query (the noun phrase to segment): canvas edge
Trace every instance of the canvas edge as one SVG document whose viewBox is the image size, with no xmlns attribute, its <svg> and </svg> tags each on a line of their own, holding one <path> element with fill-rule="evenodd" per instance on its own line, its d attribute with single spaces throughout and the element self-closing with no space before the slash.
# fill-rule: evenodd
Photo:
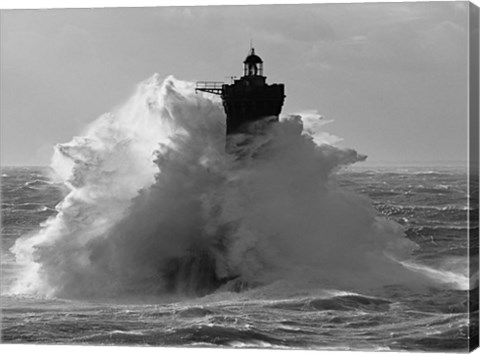
<svg viewBox="0 0 480 354">
<path fill-rule="evenodd" d="M 469 203 L 469 272 L 470 276 L 469 307 L 469 351 L 473 351 L 479 347 L 479 290 L 478 282 L 479 262 L 479 230 L 478 225 L 479 211 L 479 197 L 478 193 L 479 173 L 479 62 L 479 7 L 470 2 L 468 14 L 469 28 L 469 44 L 468 42 L 469 53 L 468 57 L 469 61 L 468 69 L 469 73 L 468 92 L 469 99 L 468 103 L 469 117 Z"/>
</svg>

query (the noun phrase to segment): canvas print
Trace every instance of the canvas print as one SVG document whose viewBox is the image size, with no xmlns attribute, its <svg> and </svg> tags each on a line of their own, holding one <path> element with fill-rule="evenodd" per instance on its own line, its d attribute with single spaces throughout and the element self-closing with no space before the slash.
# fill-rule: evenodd
<svg viewBox="0 0 480 354">
<path fill-rule="evenodd" d="M 478 7 L 468 2 L 423 2 L 112 8 L 1 10 L 1 344 L 115 345 L 196 348 L 249 348 L 388 351 L 465 352 L 476 348 L 478 337 Z"/>
</svg>

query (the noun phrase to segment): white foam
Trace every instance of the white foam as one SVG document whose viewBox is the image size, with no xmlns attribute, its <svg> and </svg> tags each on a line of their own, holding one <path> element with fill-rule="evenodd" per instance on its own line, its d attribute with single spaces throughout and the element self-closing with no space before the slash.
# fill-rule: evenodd
<svg viewBox="0 0 480 354">
<path fill-rule="evenodd" d="M 169 78 L 162 82 L 155 76 L 139 85 L 134 95 L 118 110 L 102 116 L 87 127 L 83 135 L 57 146 L 52 165 L 63 182 L 70 188 L 70 192 L 57 208 L 58 215 L 48 221 L 36 235 L 19 239 L 12 249 L 20 263 L 29 267 L 16 286 L 17 291 L 54 294 L 68 297 L 105 296 L 116 293 L 151 294 L 164 292 L 167 282 L 162 271 L 165 260 L 187 256 L 191 250 L 207 250 L 215 260 L 215 272 L 218 277 L 238 276 L 241 280 L 253 284 L 272 282 L 281 279 L 314 279 L 313 284 L 352 289 L 360 287 L 412 281 L 409 271 L 384 254 L 394 254 L 396 259 L 407 259 L 415 244 L 405 238 L 401 226 L 378 216 L 369 199 L 337 187 L 334 176 L 340 167 L 366 158 L 349 149 L 340 149 L 328 144 L 318 127 L 305 129 L 301 116 L 286 117 L 276 124 L 256 127 L 260 134 L 253 136 L 239 135 L 228 139 L 227 148 L 236 153 L 228 155 L 225 150 L 225 117 L 220 102 L 204 94 L 195 94 L 193 84 Z M 204 276 L 200 269 L 181 276 L 187 288 Z"/>
</svg>

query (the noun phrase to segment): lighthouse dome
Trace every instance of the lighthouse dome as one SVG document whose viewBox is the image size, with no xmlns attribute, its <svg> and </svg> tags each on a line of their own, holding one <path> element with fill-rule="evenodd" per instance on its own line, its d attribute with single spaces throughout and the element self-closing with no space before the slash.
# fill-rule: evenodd
<svg viewBox="0 0 480 354">
<path fill-rule="evenodd" d="M 252 48 L 249 55 L 246 58 L 244 62 L 244 64 L 259 64 L 264 62 L 262 60 L 259 56 L 254 53 L 254 49 Z"/>
</svg>

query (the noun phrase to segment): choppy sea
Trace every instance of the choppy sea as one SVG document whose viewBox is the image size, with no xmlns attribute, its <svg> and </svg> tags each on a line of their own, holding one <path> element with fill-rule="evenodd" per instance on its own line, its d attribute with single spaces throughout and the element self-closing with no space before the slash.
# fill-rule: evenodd
<svg viewBox="0 0 480 354">
<path fill-rule="evenodd" d="M 43 221 L 57 213 L 55 206 L 65 197 L 66 189 L 49 178 L 48 168 L 34 167 L 2 167 L 1 188 L 2 236 L 1 259 L 1 342 L 6 343 L 48 343 L 209 347 L 333 349 L 438 351 L 464 351 L 468 349 L 470 335 L 478 332 L 478 279 L 478 274 L 469 274 L 468 254 L 478 255 L 478 225 L 468 223 L 469 211 L 478 217 L 478 209 L 472 211 L 468 203 L 468 187 L 467 170 L 455 167 L 394 167 L 370 168 L 361 166 L 340 171 L 336 178 L 342 187 L 370 197 L 378 213 L 404 226 L 407 237 L 420 246 L 411 256 L 411 263 L 438 280 L 438 285 L 416 290 L 393 284 L 374 292 L 364 293 L 326 287 L 299 291 L 278 291 L 280 284 L 266 284 L 240 292 L 220 291 L 201 297 L 174 296 L 128 301 L 121 299 L 74 300 L 18 295 L 9 291 L 20 270 L 10 249 L 20 236 L 35 232 Z M 472 237 L 468 239 L 469 225 Z M 478 185 L 471 189 L 478 192 Z"/>
</svg>

